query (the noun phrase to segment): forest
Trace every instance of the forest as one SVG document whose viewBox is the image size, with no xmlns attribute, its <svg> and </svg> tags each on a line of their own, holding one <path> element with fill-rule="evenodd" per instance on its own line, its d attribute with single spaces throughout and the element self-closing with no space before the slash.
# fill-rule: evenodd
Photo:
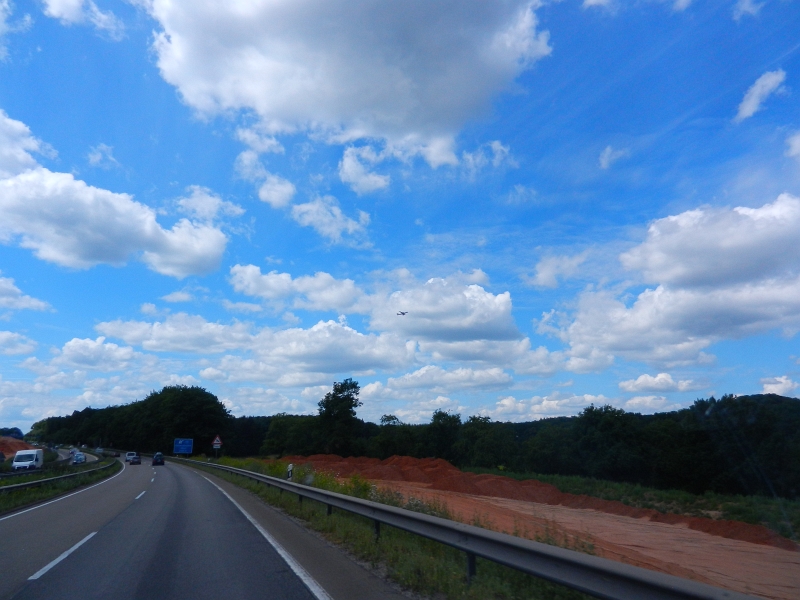
<svg viewBox="0 0 800 600">
<path fill-rule="evenodd" d="M 215 435 L 223 437 L 223 452 L 230 456 L 273 456 L 326 453 L 384 458 L 394 455 L 443 458 L 460 467 L 486 467 L 521 473 L 576 475 L 698 493 L 756 494 L 796 499 L 800 496 L 800 400 L 771 394 L 699 399 L 690 407 L 673 412 L 644 415 L 606 406 L 589 406 L 576 416 L 551 418 L 521 423 L 496 422 L 478 415 L 462 420 L 460 415 L 437 410 L 427 424 L 404 424 L 394 415 L 384 415 L 378 424 L 358 419 L 359 384 L 351 379 L 336 383 L 319 403 L 316 415 L 233 416 L 214 395 L 199 387 L 170 386 L 130 404 L 99 409 L 87 408 L 68 416 L 47 418 L 34 424 L 27 438 L 56 443 L 83 443 L 143 451 L 171 451 L 174 437 L 193 437 L 195 452 L 212 454 L 211 443 Z"/>
</svg>

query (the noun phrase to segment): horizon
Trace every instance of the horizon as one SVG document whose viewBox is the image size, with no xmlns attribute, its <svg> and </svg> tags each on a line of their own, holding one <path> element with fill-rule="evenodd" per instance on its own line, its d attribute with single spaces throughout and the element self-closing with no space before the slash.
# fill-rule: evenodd
<svg viewBox="0 0 800 600">
<path fill-rule="evenodd" d="M 799 3 L 742 0 L 623 3 L 619 0 L 377 3 L 255 1 L 233 6 L 157 0 L 19 0 L 0 4 L 0 407 L 0 426 L 25 430 L 45 417 L 133 402 L 166 385 L 197 385 L 216 395 L 233 415 L 311 414 L 332 383 L 351 376 L 361 384 L 361 418 L 375 422 L 388 413 L 412 424 L 428 422 L 435 410 L 516 422 L 575 415 L 593 403 L 647 414 L 684 409 L 700 398 L 767 393 L 800 396 L 800 32 Z"/>
</svg>

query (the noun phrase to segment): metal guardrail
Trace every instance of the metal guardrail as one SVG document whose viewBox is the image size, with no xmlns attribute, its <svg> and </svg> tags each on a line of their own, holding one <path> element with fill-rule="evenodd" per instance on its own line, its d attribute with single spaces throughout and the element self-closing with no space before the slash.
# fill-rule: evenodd
<svg viewBox="0 0 800 600">
<path fill-rule="evenodd" d="M 306 498 L 325 504 L 330 515 L 333 507 L 374 520 L 376 539 L 380 534 L 380 524 L 386 524 L 450 546 L 466 553 L 468 579 L 475 575 L 475 556 L 480 557 L 597 597 L 612 600 L 756 600 L 754 597 L 689 580 L 493 531 L 395 507 L 323 490 L 237 468 L 171 457 L 166 460 L 220 470 L 243 476 L 298 495 L 299 500 Z"/>
<path fill-rule="evenodd" d="M 75 477 L 109 468 L 115 464 L 115 461 L 98 468 L 84 470 L 82 471 L 65 475 L 48 478 L 40 479 L 29 482 L 0 486 L 0 493 L 48 484 L 60 480 Z"/>
</svg>

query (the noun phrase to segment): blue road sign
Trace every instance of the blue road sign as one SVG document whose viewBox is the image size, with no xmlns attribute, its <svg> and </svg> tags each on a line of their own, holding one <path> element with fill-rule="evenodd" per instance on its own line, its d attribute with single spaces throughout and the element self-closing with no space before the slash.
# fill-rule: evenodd
<svg viewBox="0 0 800 600">
<path fill-rule="evenodd" d="M 184 454 L 191 455 L 193 450 L 193 439 L 179 438 L 174 438 L 174 445 L 173 454 Z"/>
</svg>

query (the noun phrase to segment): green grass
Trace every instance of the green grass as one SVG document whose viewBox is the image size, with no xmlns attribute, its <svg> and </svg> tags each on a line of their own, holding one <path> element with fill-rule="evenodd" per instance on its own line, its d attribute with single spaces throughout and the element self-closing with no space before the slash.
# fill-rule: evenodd
<svg viewBox="0 0 800 600">
<path fill-rule="evenodd" d="M 379 541 L 374 538 L 374 521 L 337 510 L 327 517 L 325 505 L 306 499 L 301 503 L 296 495 L 276 489 L 243 477 L 209 469 L 212 473 L 254 493 L 268 503 L 303 521 L 330 541 L 341 546 L 361 560 L 381 569 L 393 580 L 405 588 L 421 594 L 450 599 L 531 599 L 576 600 L 589 598 L 582 594 L 483 559 L 477 559 L 477 575 L 468 586 L 466 579 L 466 559 L 464 553 L 439 543 L 383 525 Z M 343 483 L 324 473 L 316 473 L 305 467 L 295 467 L 294 481 L 337 492 L 381 502 L 445 518 L 452 518 L 445 506 L 414 499 L 405 500 L 400 495 L 378 491 L 364 479 L 356 476 Z M 220 459 L 219 463 L 282 478 L 286 476 L 286 463 L 271 463 L 250 459 Z"/>
<path fill-rule="evenodd" d="M 64 463 L 56 465 L 46 463 L 44 470 L 33 471 L 28 474 L 5 478 L 0 479 L 0 490 L 5 486 L 18 484 L 33 481 L 90 470 L 101 467 L 113 461 L 115 459 L 106 459 L 104 460 L 88 463 L 83 463 L 79 465 L 71 465 Z"/>
<path fill-rule="evenodd" d="M 2 492 L 0 487 L 0 515 L 22 507 L 47 500 L 83 486 L 91 484 L 111 476 L 118 472 L 122 467 L 120 463 L 116 461 L 116 465 L 104 470 L 35 487 L 19 490 Z M 26 477 L 14 478 L 14 483 L 21 483 Z M 99 463 L 93 463 L 95 467 L 102 465 Z"/>
<path fill-rule="evenodd" d="M 733 520 L 754 524 L 760 524 L 793 541 L 800 542 L 800 501 L 758 496 L 726 495 L 709 492 L 700 495 L 678 490 L 663 490 L 634 484 L 609 481 L 577 476 L 549 475 L 529 473 L 515 473 L 494 469 L 466 468 L 462 470 L 474 473 L 500 475 L 520 480 L 533 479 L 553 485 L 563 493 L 580 494 L 603 499 L 619 501 L 629 506 L 652 509 L 665 513 Z"/>
</svg>

